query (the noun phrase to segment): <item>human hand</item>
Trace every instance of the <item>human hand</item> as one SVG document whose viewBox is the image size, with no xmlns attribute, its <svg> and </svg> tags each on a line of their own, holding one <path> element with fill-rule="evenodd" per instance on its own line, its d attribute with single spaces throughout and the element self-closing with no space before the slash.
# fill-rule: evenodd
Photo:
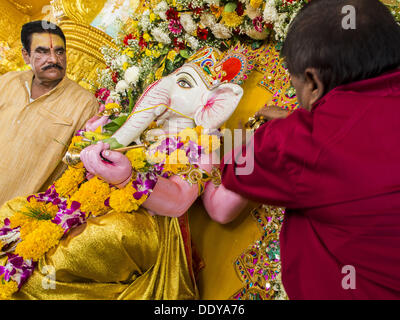
<svg viewBox="0 0 400 320">
<path fill-rule="evenodd" d="M 290 113 L 288 110 L 285 110 L 277 106 L 271 105 L 267 106 L 265 106 L 257 112 L 256 111 L 255 117 L 258 118 L 263 117 L 266 121 L 277 119 L 282 119 L 287 117 Z"/>
<path fill-rule="evenodd" d="M 128 158 L 119 152 L 109 150 L 110 145 L 100 141 L 98 144 L 87 147 L 81 152 L 80 157 L 84 165 L 88 172 L 101 178 L 107 182 L 113 184 L 119 188 L 123 188 L 129 182 L 132 175 L 132 165 Z"/>
</svg>

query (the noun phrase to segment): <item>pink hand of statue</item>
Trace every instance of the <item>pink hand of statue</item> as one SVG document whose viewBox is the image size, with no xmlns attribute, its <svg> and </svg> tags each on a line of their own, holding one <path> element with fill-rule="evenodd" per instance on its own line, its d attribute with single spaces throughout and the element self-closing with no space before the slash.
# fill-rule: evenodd
<svg viewBox="0 0 400 320">
<path fill-rule="evenodd" d="M 128 158 L 122 154 L 118 152 L 108 150 L 110 145 L 100 142 L 98 144 L 90 146 L 81 151 L 80 157 L 84 165 L 88 172 L 101 178 L 107 182 L 112 184 L 120 188 L 122 188 L 129 182 L 132 175 L 132 165 Z"/>
<path fill-rule="evenodd" d="M 88 120 L 85 126 L 85 131 L 89 131 L 94 132 L 98 127 L 103 126 L 111 122 L 111 121 L 109 118 L 109 116 L 105 116 L 99 117 L 97 115 L 92 118 Z"/>
</svg>

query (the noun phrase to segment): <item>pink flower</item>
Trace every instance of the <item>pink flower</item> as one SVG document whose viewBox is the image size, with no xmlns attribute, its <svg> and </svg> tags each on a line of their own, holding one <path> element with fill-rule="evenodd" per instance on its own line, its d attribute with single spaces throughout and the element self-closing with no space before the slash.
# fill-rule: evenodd
<svg viewBox="0 0 400 320">
<path fill-rule="evenodd" d="M 96 98 L 97 98 L 103 101 L 108 99 L 107 98 L 110 96 L 110 91 L 106 88 L 100 88 L 100 90 L 99 88 L 95 94 Z"/>
<path fill-rule="evenodd" d="M 179 20 L 170 20 L 168 27 L 172 34 L 178 35 L 182 33 L 183 28 Z"/>
<path fill-rule="evenodd" d="M 263 31 L 262 18 L 263 17 L 259 16 L 252 20 L 253 24 L 253 25 L 256 31 L 261 32 Z"/>
</svg>

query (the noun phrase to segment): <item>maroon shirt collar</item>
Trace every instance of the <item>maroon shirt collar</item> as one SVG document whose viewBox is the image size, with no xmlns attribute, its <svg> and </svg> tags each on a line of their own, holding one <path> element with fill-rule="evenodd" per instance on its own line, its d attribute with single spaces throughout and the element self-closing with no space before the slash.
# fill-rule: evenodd
<svg viewBox="0 0 400 320">
<path fill-rule="evenodd" d="M 387 72 L 386 72 L 381 75 L 380 76 L 339 86 L 335 88 L 329 92 L 314 104 L 311 109 L 313 111 L 319 106 L 323 104 L 332 96 L 338 93 L 349 92 L 355 92 L 366 95 L 377 96 L 386 96 L 391 95 L 400 96 L 400 68 L 398 68 Z"/>
</svg>

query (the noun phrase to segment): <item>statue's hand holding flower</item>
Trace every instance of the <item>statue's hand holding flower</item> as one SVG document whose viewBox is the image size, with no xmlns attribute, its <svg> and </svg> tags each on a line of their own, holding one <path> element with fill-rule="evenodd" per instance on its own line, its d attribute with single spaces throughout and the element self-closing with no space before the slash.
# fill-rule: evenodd
<svg viewBox="0 0 400 320">
<path fill-rule="evenodd" d="M 119 152 L 109 150 L 110 145 L 100 141 L 98 144 L 87 147 L 81 152 L 80 156 L 83 163 L 88 172 L 103 179 L 119 188 L 123 188 L 130 180 L 132 176 L 132 166 L 130 161 L 126 156 Z"/>
</svg>

